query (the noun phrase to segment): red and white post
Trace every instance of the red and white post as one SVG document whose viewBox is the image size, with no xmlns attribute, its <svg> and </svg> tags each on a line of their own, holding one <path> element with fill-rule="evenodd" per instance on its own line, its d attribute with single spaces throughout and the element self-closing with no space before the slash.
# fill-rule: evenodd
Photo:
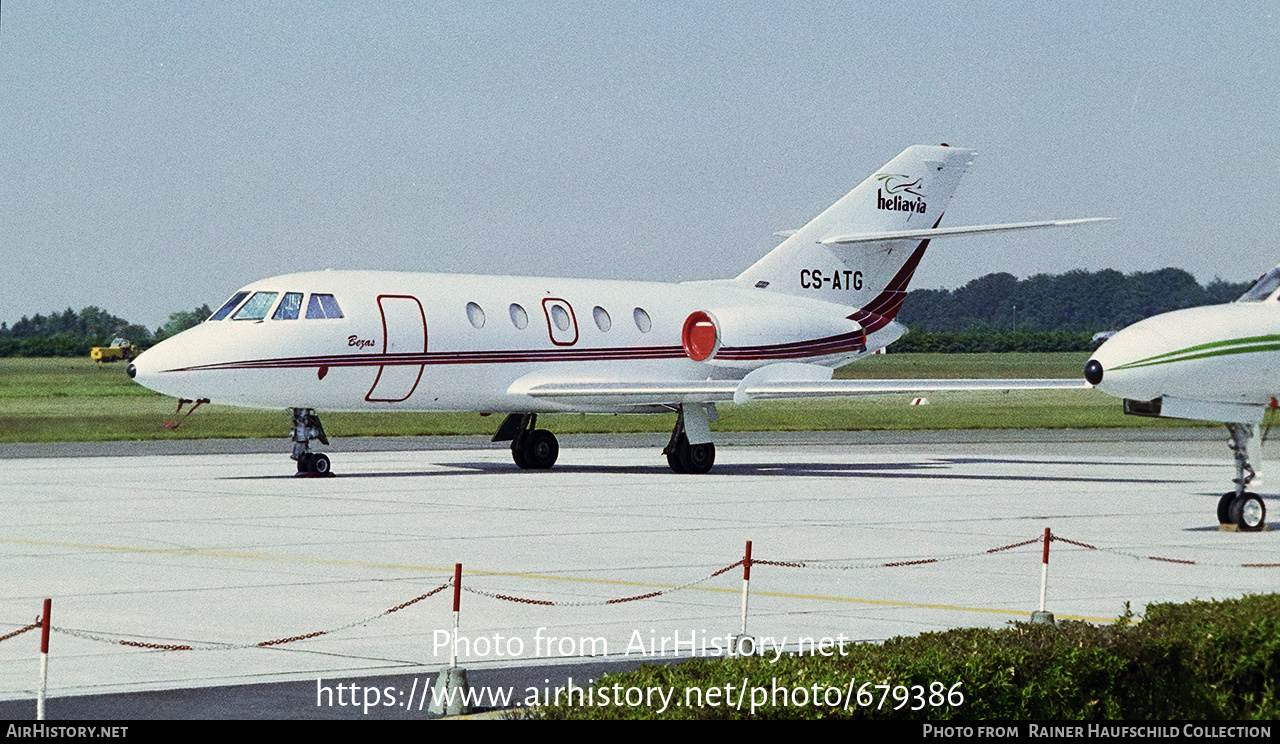
<svg viewBox="0 0 1280 744">
<path fill-rule="evenodd" d="M 466 701 L 468 686 L 466 670 L 458 667 L 458 649 L 460 634 L 460 605 L 462 574 L 462 563 L 456 563 L 453 582 L 453 631 L 449 666 L 439 672 L 432 694 L 432 699 L 427 712 L 444 716 L 460 715 L 471 711 Z"/>
<path fill-rule="evenodd" d="M 1051 537 L 1050 528 L 1046 527 L 1045 530 L 1043 540 L 1042 565 L 1039 610 L 1043 612 L 1045 609 L 1045 604 L 1047 588 L 1047 575 Z"/>
<path fill-rule="evenodd" d="M 50 617 L 51 609 L 51 599 L 47 597 L 44 601 L 41 619 L 41 631 L 40 674 L 37 702 L 36 720 L 45 720 L 49 644 L 51 621 Z"/>
<path fill-rule="evenodd" d="M 755 655 L 755 640 L 747 634 L 747 625 L 750 573 L 752 562 L 752 541 L 746 541 L 743 563 L 743 584 L 741 602 L 741 632 L 733 640 L 733 647 L 730 652 L 734 655 Z"/>
<path fill-rule="evenodd" d="M 1047 578 L 1050 544 L 1052 539 L 1050 528 L 1046 527 L 1044 533 L 1043 542 L 1039 609 L 1031 614 L 1031 624 L 1037 624 L 1056 625 L 1052 612 L 1045 611 L 1047 584 Z"/>
<path fill-rule="evenodd" d="M 460 627 L 460 605 L 462 570 L 462 563 L 456 563 L 455 568 L 453 595 L 453 635 L 451 647 L 451 651 L 450 668 L 456 668 L 458 655 L 458 642 Z"/>
</svg>

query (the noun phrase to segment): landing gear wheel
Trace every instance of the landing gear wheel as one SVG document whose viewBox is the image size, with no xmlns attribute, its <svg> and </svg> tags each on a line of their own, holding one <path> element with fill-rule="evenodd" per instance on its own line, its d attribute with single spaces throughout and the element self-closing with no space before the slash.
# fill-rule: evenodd
<svg viewBox="0 0 1280 744">
<path fill-rule="evenodd" d="M 550 469 L 555 463 L 558 457 L 558 441 L 552 433 L 546 430 L 534 430 L 526 443 L 525 458 L 530 469 Z"/>
<path fill-rule="evenodd" d="M 682 433 L 676 439 L 675 444 L 665 452 L 669 466 L 674 472 L 682 474 L 701 474 L 709 472 L 714 464 L 715 456 L 714 444 L 710 442 L 696 445 L 690 445 L 686 434 Z"/>
<path fill-rule="evenodd" d="M 530 468 L 527 459 L 525 449 L 520 441 L 512 441 L 511 450 L 513 460 L 520 469 L 526 469 Z"/>
<path fill-rule="evenodd" d="M 1233 499 L 1230 510 L 1230 522 L 1235 524 L 1240 531 L 1261 531 L 1265 526 L 1265 503 L 1256 493 L 1246 492 Z"/>
<path fill-rule="evenodd" d="M 1231 506 L 1236 497 L 1236 493 L 1232 491 L 1223 494 L 1218 503 L 1217 508 L 1217 515 L 1219 524 L 1232 524 L 1230 513 Z"/>
<path fill-rule="evenodd" d="M 555 436 L 549 431 L 539 429 L 528 432 L 526 436 L 513 442 L 512 449 L 513 459 L 519 468 L 526 469 L 550 469 L 555 463 L 558 457 L 558 442 Z"/>
<path fill-rule="evenodd" d="M 305 453 L 297 459 L 297 472 L 300 474 L 306 473 L 310 471 L 310 462 L 312 455 L 311 453 Z"/>
<path fill-rule="evenodd" d="M 309 456 L 309 472 L 319 476 L 324 476 L 331 475 L 331 463 L 327 454 L 321 453 L 315 453 Z"/>
<path fill-rule="evenodd" d="M 686 440 L 685 446 L 680 451 L 680 458 L 683 468 L 683 472 L 693 474 L 703 474 L 709 472 L 714 464 L 715 456 L 714 443 L 707 443 L 695 445 L 689 445 Z"/>
<path fill-rule="evenodd" d="M 681 474 L 689 472 L 684 469 L 684 465 L 677 450 L 670 450 L 665 453 L 669 467 L 676 473 Z"/>
</svg>

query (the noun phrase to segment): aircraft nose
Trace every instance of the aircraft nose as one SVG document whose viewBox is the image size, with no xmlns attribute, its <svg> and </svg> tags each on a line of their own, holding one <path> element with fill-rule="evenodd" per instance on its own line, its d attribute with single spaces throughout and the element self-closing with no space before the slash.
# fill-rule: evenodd
<svg viewBox="0 0 1280 744">
<path fill-rule="evenodd" d="M 126 375 L 135 382 L 154 391 L 153 385 L 155 380 L 156 364 L 155 346 L 137 355 L 128 365 L 125 370 Z"/>
<path fill-rule="evenodd" d="M 1095 386 L 1101 384 L 1104 374 L 1104 369 L 1102 364 L 1096 359 L 1090 359 L 1086 364 L 1084 370 L 1084 377 L 1088 383 Z"/>
</svg>

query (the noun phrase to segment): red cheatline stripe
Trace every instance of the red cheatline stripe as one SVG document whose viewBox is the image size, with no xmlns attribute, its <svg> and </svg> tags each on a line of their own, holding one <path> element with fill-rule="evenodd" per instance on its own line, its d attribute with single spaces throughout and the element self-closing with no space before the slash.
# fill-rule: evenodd
<svg viewBox="0 0 1280 744">
<path fill-rule="evenodd" d="M 228 362 L 171 369 L 170 372 L 240 369 L 278 369 L 320 367 L 403 366 L 453 364 L 491 364 L 535 362 L 590 361 L 677 358 L 684 357 L 683 348 L 674 347 L 658 347 L 585 349 L 562 349 L 539 351 L 432 352 L 400 354 L 364 354 L 294 357 Z M 716 357 L 732 360 L 750 360 L 811 357 L 865 350 L 865 335 L 860 331 L 828 337 L 783 344 L 746 347 L 725 347 Z"/>
</svg>

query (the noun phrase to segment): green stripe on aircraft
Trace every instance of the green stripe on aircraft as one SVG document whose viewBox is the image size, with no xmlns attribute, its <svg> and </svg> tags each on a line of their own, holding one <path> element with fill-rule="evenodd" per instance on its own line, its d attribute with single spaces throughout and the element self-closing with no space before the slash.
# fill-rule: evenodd
<svg viewBox="0 0 1280 744">
<path fill-rule="evenodd" d="M 1181 361 L 1258 352 L 1280 351 L 1280 335 L 1270 334 L 1207 343 L 1195 345 L 1176 351 L 1164 353 L 1114 367 L 1115 370 L 1133 369 Z"/>
</svg>

